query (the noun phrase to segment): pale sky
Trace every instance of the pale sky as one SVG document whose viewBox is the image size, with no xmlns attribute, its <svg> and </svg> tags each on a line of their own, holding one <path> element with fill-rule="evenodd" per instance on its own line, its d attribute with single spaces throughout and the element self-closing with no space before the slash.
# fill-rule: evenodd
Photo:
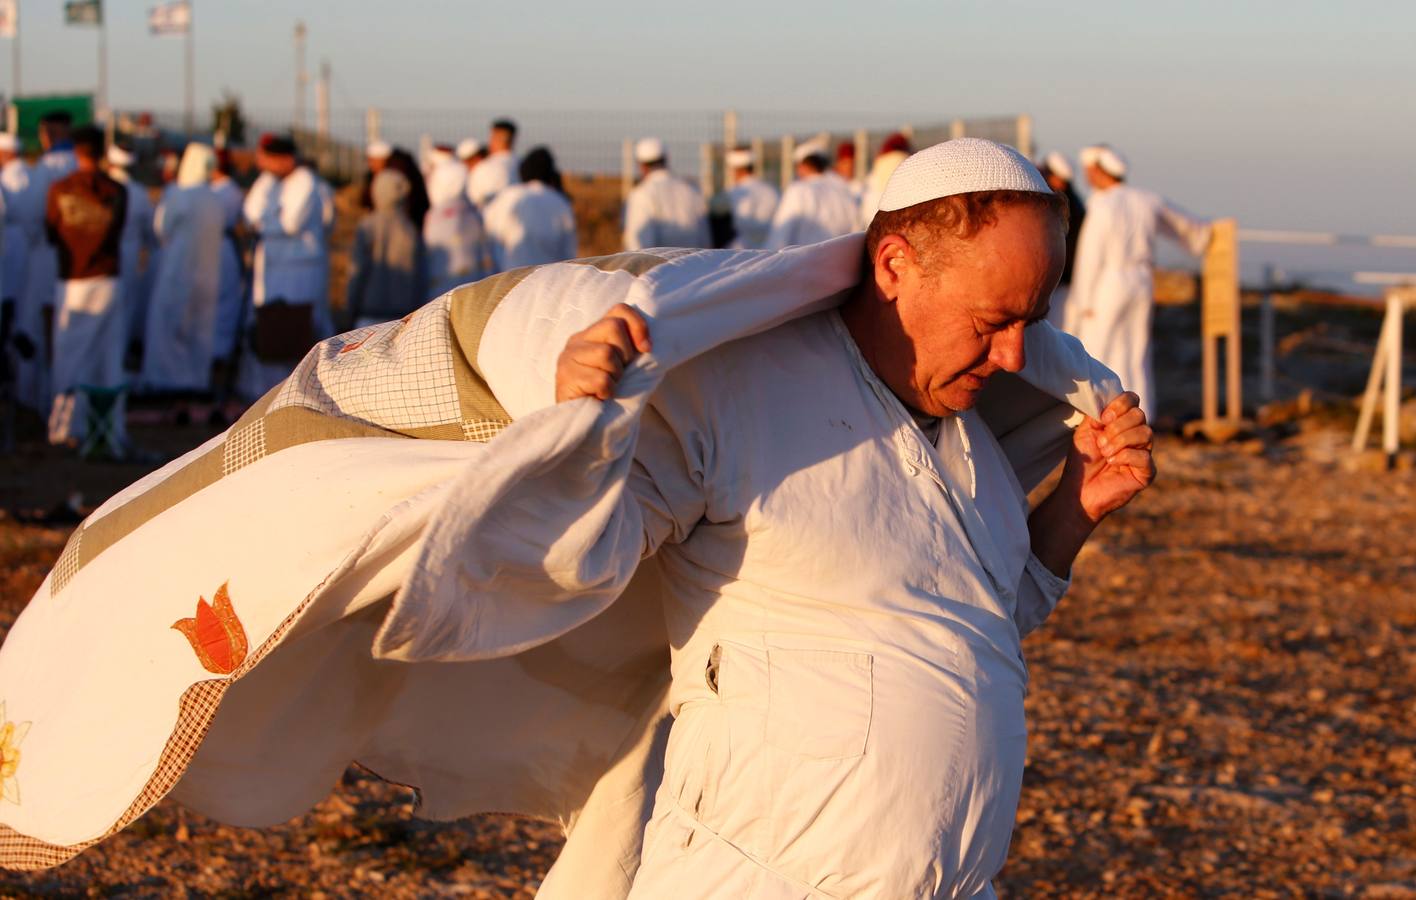
<svg viewBox="0 0 1416 900">
<path fill-rule="evenodd" d="M 769 2 L 649 3 L 524 0 L 514 3 L 335 0 L 195 0 L 198 118 L 205 123 L 210 100 L 227 86 L 254 109 L 288 110 L 292 103 L 292 27 L 297 16 L 309 25 L 309 66 L 325 58 L 333 65 L 335 108 L 526 110 L 789 110 L 792 123 L 810 122 L 812 114 L 866 110 L 912 122 L 1023 112 L 1033 115 L 1039 148 L 1074 153 L 1082 144 L 1105 139 L 1130 157 L 1134 183 L 1155 188 L 1199 213 L 1236 216 L 1249 227 L 1416 234 L 1416 4 L 1405 2 L 1085 2 Z M 108 0 L 111 102 L 118 108 L 181 110 L 183 41 L 146 35 L 146 3 Z M 93 30 L 62 27 L 60 0 L 20 0 L 25 93 L 90 88 L 96 80 L 96 40 Z"/>
</svg>

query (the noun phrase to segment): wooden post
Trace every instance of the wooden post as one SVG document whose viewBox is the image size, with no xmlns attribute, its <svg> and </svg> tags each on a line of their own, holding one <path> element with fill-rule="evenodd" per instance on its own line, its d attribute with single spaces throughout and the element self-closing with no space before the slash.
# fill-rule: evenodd
<svg viewBox="0 0 1416 900">
<path fill-rule="evenodd" d="M 366 108 L 365 118 L 366 132 L 366 139 L 368 143 L 372 143 L 380 139 L 380 113 L 378 108 L 370 106 Z"/>
<path fill-rule="evenodd" d="M 869 171 L 869 137 L 867 129 L 857 129 L 854 136 L 855 158 L 855 177 L 863 182 Z"/>
<path fill-rule="evenodd" d="M 723 115 L 723 148 L 724 154 L 736 148 L 738 139 L 738 118 L 736 112 L 730 109 L 725 111 Z"/>
<path fill-rule="evenodd" d="M 1203 261 L 1201 325 L 1203 378 L 1202 417 L 1197 428 L 1212 440 L 1228 440 L 1242 429 L 1242 387 L 1239 270 L 1236 222 L 1232 219 L 1221 219 L 1213 223 L 1212 237 Z M 1219 340 L 1225 343 L 1226 407 L 1222 416 L 1219 407 Z M 1194 433 L 1191 426 L 1186 433 Z"/>
<path fill-rule="evenodd" d="M 965 124 L 962 119 L 956 118 L 950 122 L 950 140 L 957 139 L 965 136 Z"/>
<path fill-rule="evenodd" d="M 792 181 L 794 175 L 792 157 L 795 150 L 795 138 L 791 135 L 784 135 L 781 140 L 781 188 L 784 192 Z"/>
<path fill-rule="evenodd" d="M 622 182 L 621 187 L 622 203 L 626 201 L 634 185 L 635 165 L 633 155 L 633 141 L 626 138 L 622 144 Z"/>
<path fill-rule="evenodd" d="M 705 142 L 700 144 L 700 181 L 701 193 L 705 200 L 712 197 L 715 191 L 713 145 Z"/>
<path fill-rule="evenodd" d="M 1032 134 L 1032 121 L 1030 115 L 1025 114 L 1017 116 L 1016 123 L 1017 149 L 1021 154 L 1029 159 L 1033 159 L 1034 153 Z"/>
<path fill-rule="evenodd" d="M 1383 425 L 1382 447 L 1390 470 L 1394 466 L 1399 449 L 1403 326 L 1403 319 L 1407 309 L 1416 308 L 1416 286 L 1390 287 L 1386 293 L 1385 312 L 1352 443 L 1352 450 L 1357 453 L 1365 449 L 1378 404 L 1382 405 Z"/>
<path fill-rule="evenodd" d="M 765 178 L 765 143 L 761 137 L 754 137 L 751 141 L 751 149 L 754 165 L 754 174 L 759 178 Z"/>
</svg>

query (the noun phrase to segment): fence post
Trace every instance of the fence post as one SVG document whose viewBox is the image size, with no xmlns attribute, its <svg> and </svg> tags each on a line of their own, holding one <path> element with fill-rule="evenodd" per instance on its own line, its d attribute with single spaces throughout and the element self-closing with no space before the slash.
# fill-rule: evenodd
<svg viewBox="0 0 1416 900">
<path fill-rule="evenodd" d="M 1386 316 L 1391 322 L 1386 363 L 1386 386 L 1383 422 L 1383 444 L 1388 469 L 1394 469 L 1399 442 L 1399 425 L 1401 386 L 1403 322 L 1405 303 L 1400 291 L 1395 289 L 1388 289 L 1386 297 Z"/>
<path fill-rule="evenodd" d="M 1260 355 L 1261 377 L 1260 391 L 1262 400 L 1267 403 L 1274 401 L 1276 368 L 1275 349 L 1275 313 L 1273 303 L 1274 280 L 1275 280 L 1273 264 L 1265 264 L 1264 270 L 1260 312 Z"/>
<path fill-rule="evenodd" d="M 714 170 L 713 147 L 711 143 L 705 142 L 700 144 L 700 182 L 702 194 L 705 199 L 710 198 L 714 193 Z"/>
<path fill-rule="evenodd" d="M 738 139 L 738 119 L 736 111 L 729 109 L 723 113 L 723 145 L 724 153 L 736 148 Z"/>
<path fill-rule="evenodd" d="M 950 124 L 950 140 L 961 138 L 965 136 L 966 130 L 964 120 L 955 117 Z"/>
<path fill-rule="evenodd" d="M 795 149 L 795 138 L 789 134 L 783 136 L 781 140 L 781 190 L 786 191 L 793 179 L 793 166 L 792 159 Z"/>
<path fill-rule="evenodd" d="M 754 164 L 754 172 L 757 177 L 761 178 L 765 178 L 765 145 L 762 137 L 754 137 L 751 142 L 751 148 Z"/>
<path fill-rule="evenodd" d="M 380 140 L 380 111 L 375 107 L 370 106 L 366 108 L 365 118 L 366 136 L 367 143 L 372 143 Z"/>
<path fill-rule="evenodd" d="M 634 175 L 633 142 L 627 138 L 622 141 L 622 164 L 621 195 L 622 203 L 626 202 L 634 184 Z"/>
<path fill-rule="evenodd" d="M 1016 118 L 1016 131 L 1018 143 L 1017 149 L 1021 154 L 1029 159 L 1033 159 L 1034 153 L 1032 134 L 1032 121 L 1030 115 L 1022 114 Z"/>
<path fill-rule="evenodd" d="M 867 129 L 857 129 L 854 136 L 855 155 L 855 177 L 863 181 L 867 177 L 869 169 L 869 137 Z"/>
</svg>

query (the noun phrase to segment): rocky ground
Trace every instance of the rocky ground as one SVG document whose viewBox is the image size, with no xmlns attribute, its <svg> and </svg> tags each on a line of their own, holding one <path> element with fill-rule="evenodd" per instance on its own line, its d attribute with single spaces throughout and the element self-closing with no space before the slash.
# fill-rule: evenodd
<svg viewBox="0 0 1416 900">
<path fill-rule="evenodd" d="M 1389 473 L 1378 458 L 1345 449 L 1377 322 L 1368 312 L 1335 309 L 1294 294 L 1280 299 L 1279 404 L 1265 410 L 1249 439 L 1217 447 L 1165 435 L 1156 450 L 1161 475 L 1155 487 L 1104 525 L 1076 567 L 1074 588 L 1052 620 L 1028 641 L 1030 757 L 1011 853 L 998 885 L 1003 897 L 1204 896 L 1416 897 L 1416 472 L 1408 455 Z M 412 793 L 352 767 L 328 799 L 302 818 L 263 831 L 225 827 L 164 802 L 118 836 L 52 871 L 0 874 L 2 896 L 223 896 L 531 897 L 560 846 L 555 827 L 497 816 L 434 824 L 414 818 Z M 146 470 L 146 465 L 80 464 L 41 445 L 37 423 L 23 423 L 18 453 L 0 460 L 0 630 L 8 629 L 58 554 L 73 524 L 64 520 L 66 502 L 86 510 Z M 1173 426 L 1196 411 L 1197 311 L 1184 304 L 1159 308 L 1161 406 Z M 136 426 L 133 435 L 148 449 L 173 455 L 213 432 L 205 426 Z M 585 253 L 613 240 L 613 220 L 586 215 Z M 1249 365 L 1245 386 L 1252 398 L 1257 375 Z"/>
</svg>

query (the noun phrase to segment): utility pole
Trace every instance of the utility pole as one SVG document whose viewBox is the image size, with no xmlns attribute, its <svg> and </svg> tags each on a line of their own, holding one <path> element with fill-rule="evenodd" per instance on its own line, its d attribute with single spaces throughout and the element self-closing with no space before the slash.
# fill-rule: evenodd
<svg viewBox="0 0 1416 900">
<path fill-rule="evenodd" d="M 14 36 L 12 40 L 12 84 L 10 100 L 7 111 L 7 129 L 11 134 L 18 135 L 18 108 L 17 103 L 21 93 L 21 48 L 19 0 L 15 1 L 15 9 Z"/>
<path fill-rule="evenodd" d="M 306 26 L 302 20 L 297 20 L 294 31 L 295 67 L 295 98 L 293 124 L 294 130 L 301 130 L 305 124 L 305 99 L 307 79 L 307 74 L 305 68 L 305 56 Z"/>
<path fill-rule="evenodd" d="M 189 138 L 195 134 L 194 39 L 194 0 L 187 0 L 187 22 L 185 52 L 185 72 L 184 127 Z"/>
<path fill-rule="evenodd" d="M 330 102 L 331 68 L 327 59 L 320 62 L 319 77 L 316 83 L 315 101 L 316 107 L 316 140 L 318 165 L 327 166 L 328 162 L 325 158 L 328 153 L 330 130 Z"/>
</svg>

